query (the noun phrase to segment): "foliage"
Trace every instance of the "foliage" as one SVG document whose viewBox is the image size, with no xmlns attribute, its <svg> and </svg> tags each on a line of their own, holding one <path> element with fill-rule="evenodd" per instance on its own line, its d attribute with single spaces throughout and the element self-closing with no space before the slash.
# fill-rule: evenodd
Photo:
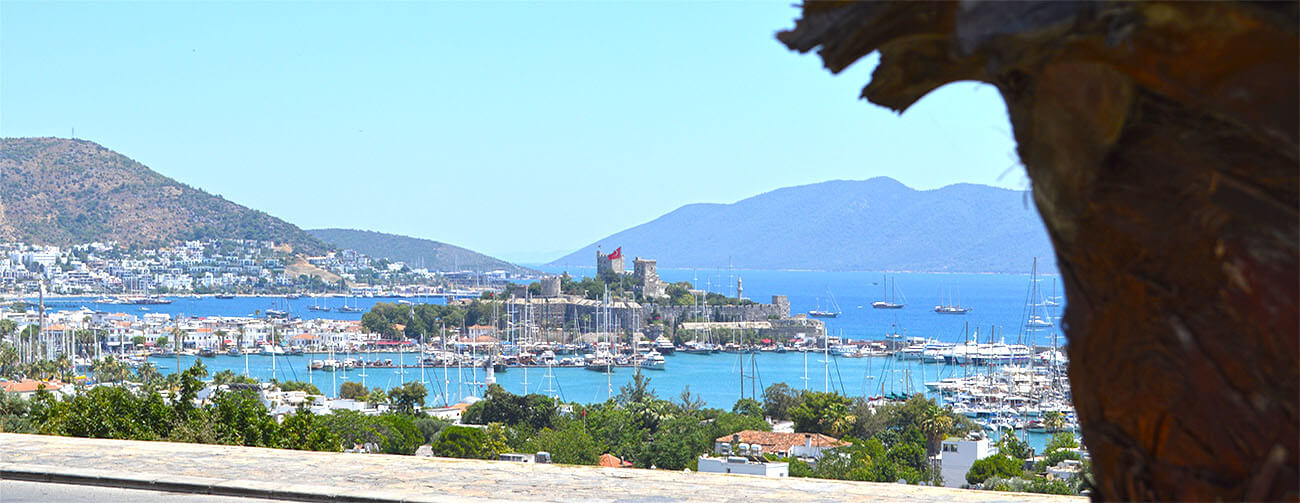
<svg viewBox="0 0 1300 503">
<path fill-rule="evenodd" d="M 790 417 L 794 423 L 795 432 L 822 433 L 837 437 L 847 432 L 856 419 L 848 411 L 849 400 L 845 397 L 836 393 L 820 392 L 808 392 L 803 395 L 802 400 L 798 405 L 789 411 Z"/>
<path fill-rule="evenodd" d="M 601 450 L 592 437 L 588 434 L 579 421 L 567 421 L 558 429 L 543 429 L 525 443 L 522 450 L 531 453 L 543 451 L 551 453 L 553 463 L 567 464 L 592 465 L 597 463 Z"/>
<path fill-rule="evenodd" d="M 797 406 L 802 400 L 801 393 L 793 389 L 785 383 L 776 383 L 766 388 L 763 393 L 763 406 L 766 415 L 777 420 L 790 420 L 790 410 Z"/>
<path fill-rule="evenodd" d="M 487 436 L 484 430 L 477 428 L 458 426 L 450 426 L 442 430 L 441 434 L 436 442 L 432 444 L 432 449 L 435 455 L 445 457 L 480 459 L 490 459 L 490 454 L 485 447 Z"/>
<path fill-rule="evenodd" d="M 980 484 L 992 477 L 1008 478 L 1023 475 L 1023 462 L 1000 453 L 982 459 L 976 460 L 972 465 L 966 475 L 967 482 L 972 485 Z"/>
<path fill-rule="evenodd" d="M 335 451 L 340 450 L 339 438 L 321 425 L 314 415 L 303 412 L 289 416 L 280 424 L 269 414 L 253 392 L 245 390 L 234 390 L 216 394 L 210 401 L 202 405 L 195 404 L 196 393 L 205 385 L 199 379 L 207 375 L 207 370 L 198 361 L 175 377 L 170 388 L 172 399 L 166 399 L 157 391 L 134 392 L 123 386 L 96 386 L 60 401 L 43 388 L 38 390 L 24 417 L 33 429 L 45 434 L 99 438 L 181 441 L 282 448 Z M 21 410 L 4 402 L 3 413 Z"/>
<path fill-rule="evenodd" d="M 1050 480 L 1040 477 L 1031 477 L 1027 478 L 1017 477 L 1004 478 L 1000 477 L 990 477 L 983 484 L 984 489 L 997 491 L 1018 492 L 1063 495 L 1074 495 L 1078 493 L 1075 488 L 1070 482 L 1062 480 Z"/>
<path fill-rule="evenodd" d="M 413 381 L 405 383 L 401 386 L 393 388 L 388 391 L 388 397 L 395 410 L 402 413 L 409 414 L 413 413 L 417 406 L 423 406 L 427 395 L 427 389 L 422 383 Z"/>
<path fill-rule="evenodd" d="M 764 408 L 762 404 L 756 400 L 751 398 L 742 398 L 733 405 L 732 413 L 762 418 L 764 413 Z"/>
<path fill-rule="evenodd" d="M 414 420 L 414 425 L 420 433 L 423 440 L 423 444 L 431 444 L 437 440 L 443 429 L 451 425 L 451 422 L 439 418 L 429 417 L 419 417 Z"/>
<path fill-rule="evenodd" d="M 364 400 L 368 393 L 366 389 L 361 383 L 353 381 L 349 381 L 342 383 L 339 388 L 339 397 L 343 399 L 358 400 Z"/>
<path fill-rule="evenodd" d="M 998 452 L 1006 455 L 1011 458 L 1023 460 L 1033 457 L 1033 451 L 1027 443 L 1014 435 L 1009 434 L 1003 436 L 997 443 Z"/>
<path fill-rule="evenodd" d="M 425 442 L 425 437 L 416 425 L 416 419 L 404 414 L 390 413 L 378 415 L 366 415 L 355 411 L 339 410 L 321 417 L 322 424 L 340 439 L 341 444 L 348 447 L 373 443 L 382 453 L 413 455 L 417 447 Z"/>
<path fill-rule="evenodd" d="M 557 416 L 557 411 L 555 401 L 542 395 L 533 394 L 521 396 L 509 392 L 499 385 L 492 384 L 485 393 L 485 399 L 477 402 L 468 407 L 462 417 L 462 421 L 469 424 L 478 424 L 501 423 L 514 426 L 525 425 L 533 431 L 551 427 L 554 423 Z"/>
</svg>

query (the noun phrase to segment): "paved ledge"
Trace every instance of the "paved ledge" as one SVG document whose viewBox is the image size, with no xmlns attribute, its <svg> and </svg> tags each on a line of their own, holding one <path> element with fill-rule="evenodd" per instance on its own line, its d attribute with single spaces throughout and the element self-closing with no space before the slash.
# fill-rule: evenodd
<svg viewBox="0 0 1300 503">
<path fill-rule="evenodd" d="M 93 439 L 0 433 L 0 479 L 24 480 L 301 501 L 398 502 L 508 501 L 599 502 L 816 502 L 820 501 L 963 502 L 1082 502 L 1084 498 L 811 479 L 771 479 L 751 476 L 514 463 L 383 455 L 325 453 L 211 445 Z"/>
</svg>

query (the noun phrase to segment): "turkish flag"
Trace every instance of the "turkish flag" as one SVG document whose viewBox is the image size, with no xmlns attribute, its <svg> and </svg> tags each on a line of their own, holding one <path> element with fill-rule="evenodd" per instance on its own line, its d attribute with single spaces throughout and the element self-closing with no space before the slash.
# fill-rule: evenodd
<svg viewBox="0 0 1300 503">
<path fill-rule="evenodd" d="M 607 258 L 611 260 L 622 258 L 621 250 L 621 246 L 617 248 L 616 249 L 616 250 L 610 253 Z"/>
</svg>

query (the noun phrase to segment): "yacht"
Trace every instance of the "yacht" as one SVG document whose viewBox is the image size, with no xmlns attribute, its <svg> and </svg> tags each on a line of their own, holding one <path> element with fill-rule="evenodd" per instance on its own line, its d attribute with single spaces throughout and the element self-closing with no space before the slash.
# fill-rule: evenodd
<svg viewBox="0 0 1300 503">
<path fill-rule="evenodd" d="M 904 307 L 905 303 L 899 302 L 897 298 L 896 287 L 896 280 L 892 284 L 886 276 L 883 278 L 884 300 L 872 302 L 871 306 L 876 309 L 900 309 Z M 891 296 L 891 290 L 893 293 Z"/>
<path fill-rule="evenodd" d="M 602 354 L 588 357 L 583 367 L 587 370 L 602 372 L 612 372 L 614 363 L 612 358 L 607 355 Z"/>
<path fill-rule="evenodd" d="M 651 370 L 665 370 L 666 364 L 666 360 L 662 354 L 653 351 L 646 354 L 640 365 L 642 369 Z"/>
<path fill-rule="evenodd" d="M 654 351 L 664 356 L 675 354 L 676 349 L 671 340 L 661 334 L 654 342 Z"/>
</svg>

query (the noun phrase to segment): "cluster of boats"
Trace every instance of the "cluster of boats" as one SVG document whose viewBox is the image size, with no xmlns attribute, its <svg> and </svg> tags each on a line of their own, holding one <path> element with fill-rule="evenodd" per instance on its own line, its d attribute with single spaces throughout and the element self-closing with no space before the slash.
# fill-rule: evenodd
<svg viewBox="0 0 1300 503">
<path fill-rule="evenodd" d="M 953 377 L 925 383 L 930 391 L 936 393 L 958 413 L 965 415 L 990 430 L 1021 430 L 1050 433 L 1077 430 L 1078 422 L 1070 397 L 1070 386 L 1065 374 L 1058 367 L 1050 366 L 1004 366 L 995 372 L 961 377 Z"/>
</svg>

